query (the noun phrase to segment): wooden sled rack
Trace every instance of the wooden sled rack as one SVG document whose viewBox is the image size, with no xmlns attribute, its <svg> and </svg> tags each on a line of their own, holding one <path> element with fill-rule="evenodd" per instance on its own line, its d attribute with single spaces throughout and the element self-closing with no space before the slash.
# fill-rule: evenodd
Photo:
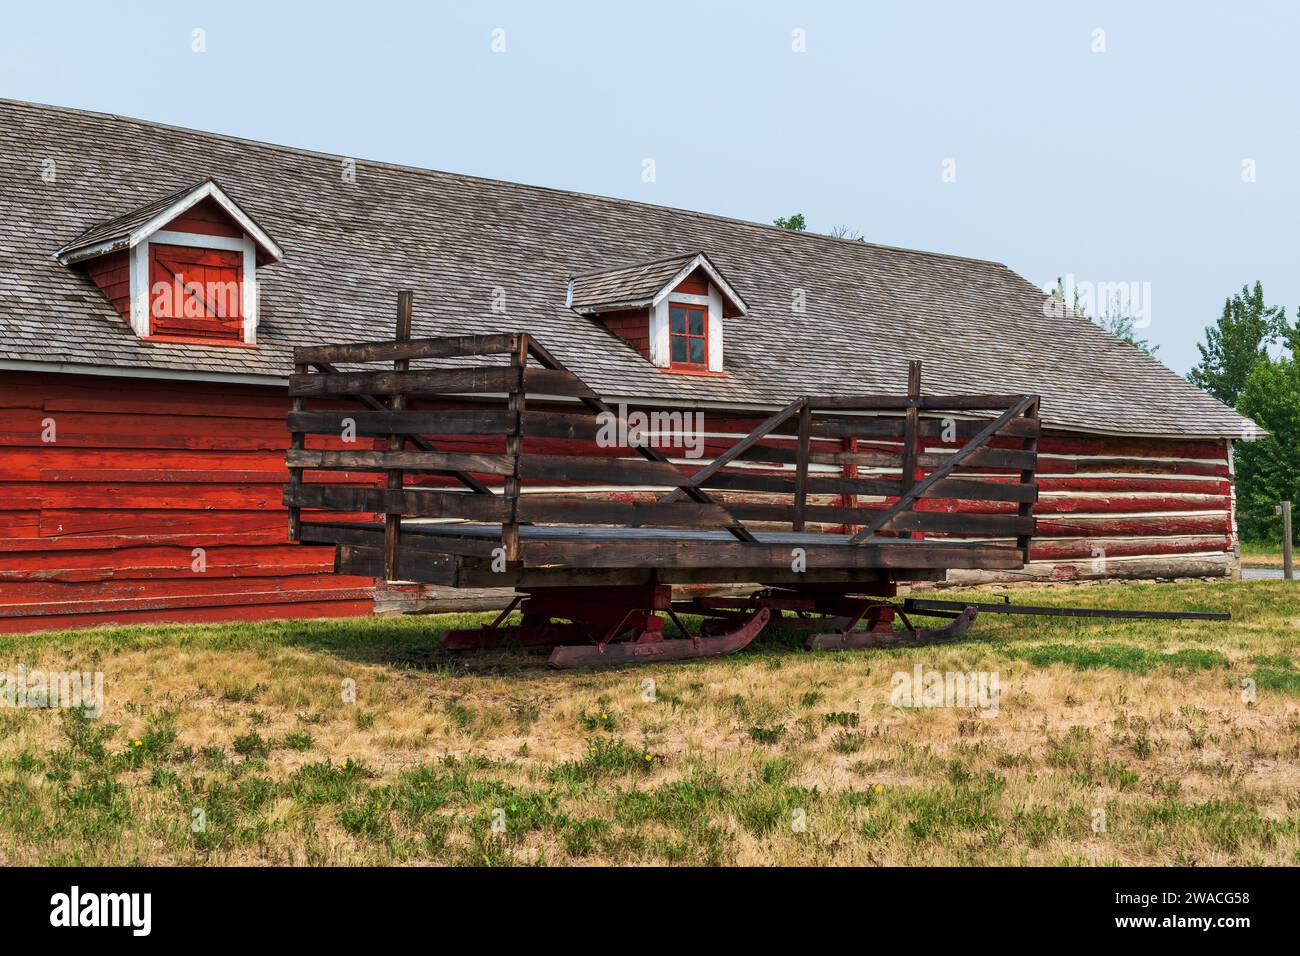
<svg viewBox="0 0 1300 956">
<path fill-rule="evenodd" d="M 773 619 L 811 628 L 813 649 L 952 640 L 970 627 L 975 611 L 924 608 L 911 612 L 891 601 L 899 582 L 940 579 L 948 569 L 1021 569 L 1033 534 L 1039 399 L 1033 395 L 924 395 L 920 362 L 911 362 L 906 395 L 797 396 L 777 410 L 727 411 L 727 427 L 710 427 L 712 412 L 704 409 L 698 459 L 671 445 L 676 420 L 670 410 L 613 408 L 528 333 L 511 333 L 411 339 L 411 296 L 402 293 L 395 340 L 298 348 L 290 384 L 289 533 L 297 541 L 335 546 L 337 573 L 461 588 L 509 587 L 516 597 L 491 626 L 446 634 L 444 648 L 465 649 L 512 645 L 548 648 L 557 668 L 722 655 L 744 648 Z M 702 589 L 751 584 L 741 597 L 708 596 Z M 916 628 L 912 612 L 948 620 L 941 628 Z M 705 619 L 694 632 L 682 620 L 684 613 Z M 632 427 L 639 411 L 651 427 Z"/>
</svg>

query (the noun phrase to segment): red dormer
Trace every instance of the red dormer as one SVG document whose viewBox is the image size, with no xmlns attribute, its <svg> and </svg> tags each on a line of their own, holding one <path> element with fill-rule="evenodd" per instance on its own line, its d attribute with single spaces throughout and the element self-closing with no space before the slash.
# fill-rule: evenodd
<svg viewBox="0 0 1300 956">
<path fill-rule="evenodd" d="M 255 345 L 258 322 L 257 268 L 276 262 L 283 256 L 277 244 L 210 179 L 90 228 L 54 254 L 65 265 L 82 267 L 140 338 L 150 341 L 234 345 Z"/>
<path fill-rule="evenodd" d="M 724 320 L 744 315 L 748 307 L 703 252 L 575 274 L 569 280 L 568 307 L 600 322 L 655 365 L 666 370 L 693 374 L 722 374 L 725 368 L 723 352 Z"/>
</svg>

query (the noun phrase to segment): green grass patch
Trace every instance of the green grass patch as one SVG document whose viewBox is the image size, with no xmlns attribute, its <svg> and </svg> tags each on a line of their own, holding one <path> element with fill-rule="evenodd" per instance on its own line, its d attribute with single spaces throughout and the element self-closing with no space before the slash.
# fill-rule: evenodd
<svg viewBox="0 0 1300 956">
<path fill-rule="evenodd" d="M 1004 647 L 999 650 L 1006 656 L 1025 661 L 1039 667 L 1061 664 L 1082 670 L 1106 668 L 1146 674 L 1160 667 L 1192 669 L 1206 669 L 1229 666 L 1229 659 L 1218 651 L 1201 648 L 1186 648 L 1170 653 L 1163 653 L 1128 644 L 1064 644 L 1055 643 L 1023 647 Z"/>
</svg>

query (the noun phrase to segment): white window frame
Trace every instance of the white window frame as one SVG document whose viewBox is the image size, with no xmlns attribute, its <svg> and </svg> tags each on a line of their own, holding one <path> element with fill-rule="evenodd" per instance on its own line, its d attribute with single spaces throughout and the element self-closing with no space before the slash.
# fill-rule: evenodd
<svg viewBox="0 0 1300 956">
<path fill-rule="evenodd" d="M 662 368 L 671 368 L 670 329 L 670 305 L 683 304 L 707 307 L 708 315 L 708 372 L 722 372 L 724 368 L 723 353 L 723 297 L 717 286 L 710 281 L 708 295 L 671 292 L 652 305 L 650 316 L 650 359 L 652 364 Z"/>
<path fill-rule="evenodd" d="M 256 244 L 247 233 L 239 238 L 166 230 L 159 230 L 130 248 L 131 324 L 136 334 L 143 338 L 149 337 L 151 329 L 149 267 L 152 256 L 150 248 L 153 244 L 242 252 L 243 280 L 241 300 L 242 330 L 241 342 L 255 345 L 258 322 L 258 297 L 256 274 Z"/>
</svg>

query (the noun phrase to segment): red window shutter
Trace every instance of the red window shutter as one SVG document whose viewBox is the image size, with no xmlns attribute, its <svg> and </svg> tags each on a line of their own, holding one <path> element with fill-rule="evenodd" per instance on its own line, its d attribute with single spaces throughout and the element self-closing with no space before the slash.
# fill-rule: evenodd
<svg viewBox="0 0 1300 956">
<path fill-rule="evenodd" d="M 203 339 L 226 342 L 243 340 L 242 290 L 243 282 L 243 254 L 238 252 L 166 245 L 150 245 L 150 336 Z"/>
</svg>

